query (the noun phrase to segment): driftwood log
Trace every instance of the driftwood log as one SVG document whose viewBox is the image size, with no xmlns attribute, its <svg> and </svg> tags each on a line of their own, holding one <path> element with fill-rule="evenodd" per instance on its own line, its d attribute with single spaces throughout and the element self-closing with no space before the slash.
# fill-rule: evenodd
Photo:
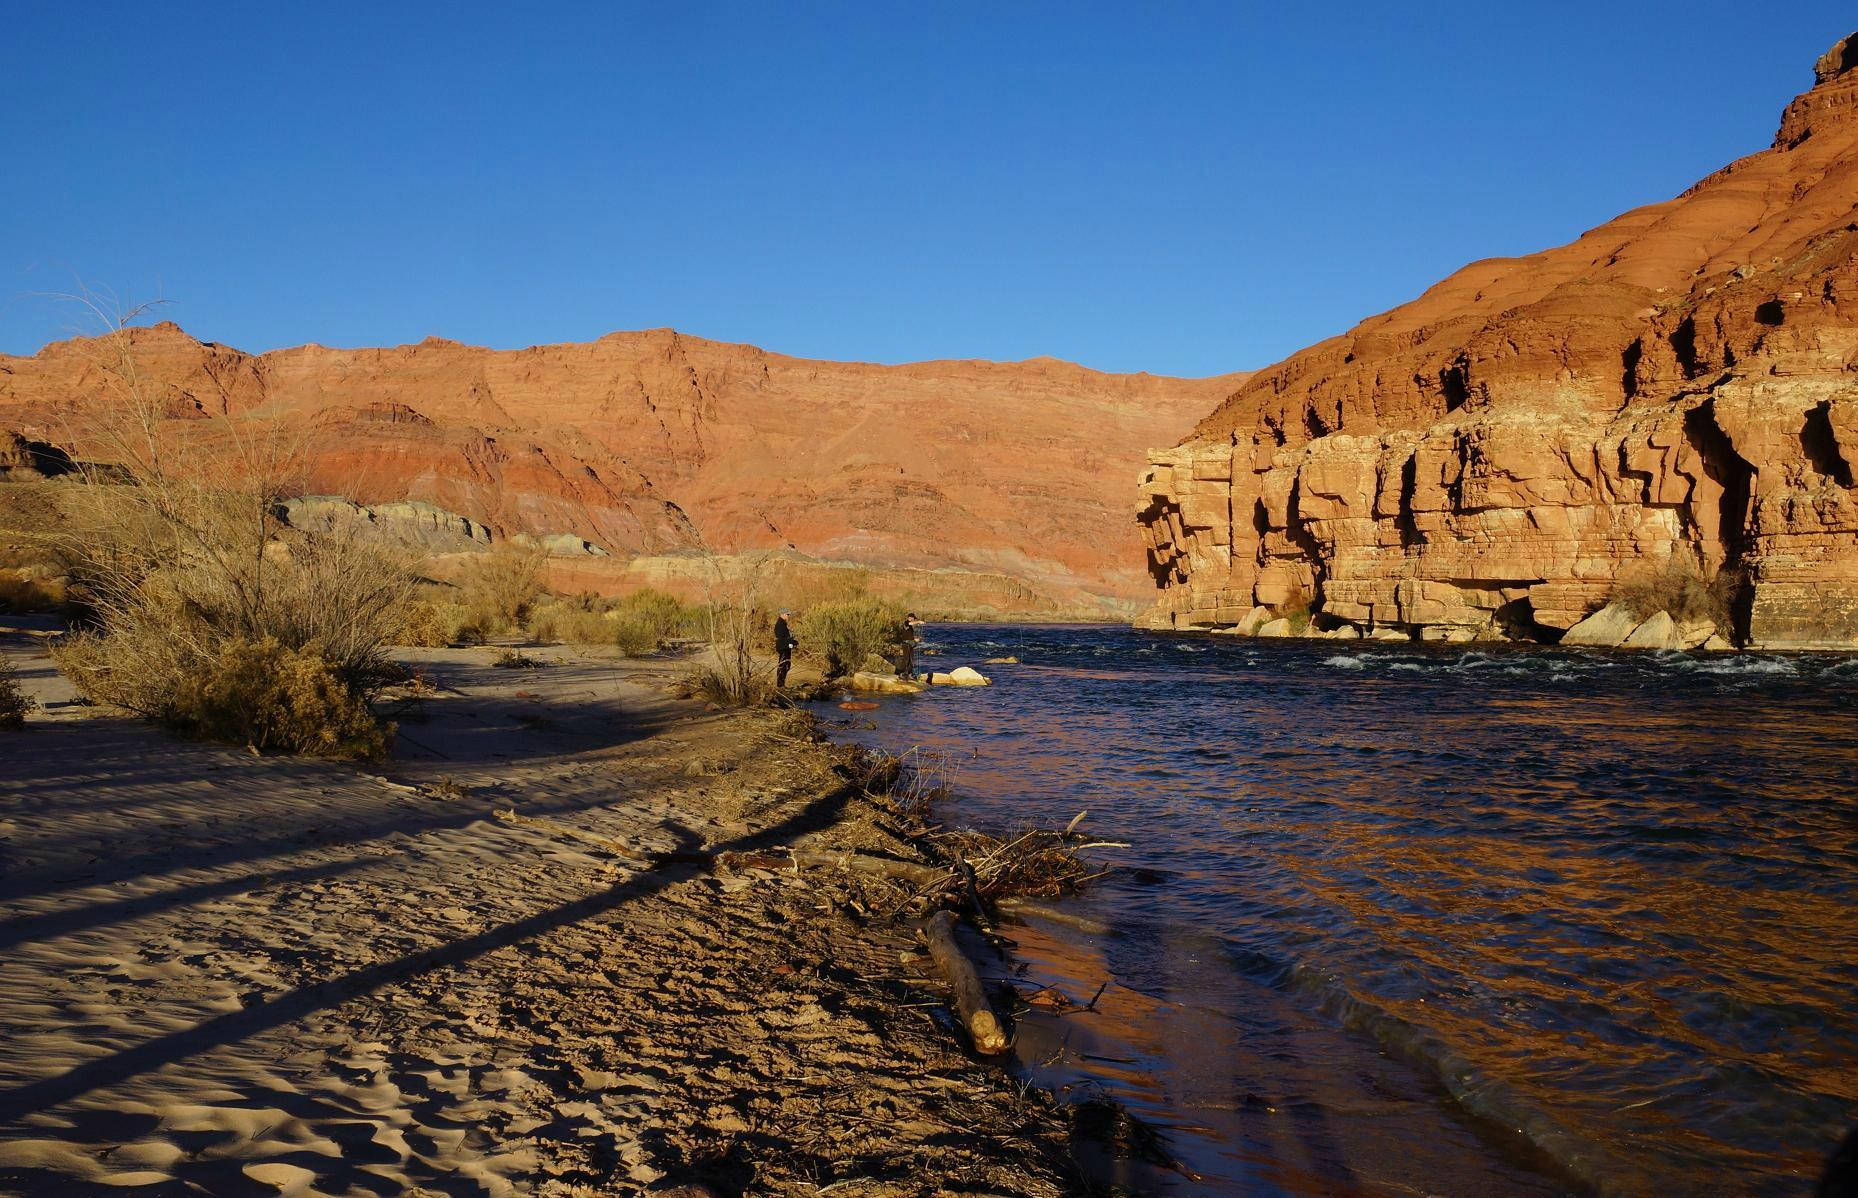
<svg viewBox="0 0 1858 1198">
<path fill-rule="evenodd" d="M 939 911 L 925 925 L 925 934 L 930 952 L 949 985 L 957 1013 L 976 1050 L 984 1055 L 996 1055 L 1007 1051 L 1008 1039 L 986 997 L 975 968 L 957 944 L 954 933 L 956 920 L 952 912 Z"/>
</svg>

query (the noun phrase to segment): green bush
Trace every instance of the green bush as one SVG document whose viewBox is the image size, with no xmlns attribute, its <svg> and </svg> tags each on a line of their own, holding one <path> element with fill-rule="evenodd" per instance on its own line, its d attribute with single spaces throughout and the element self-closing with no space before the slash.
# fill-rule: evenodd
<svg viewBox="0 0 1858 1198">
<path fill-rule="evenodd" d="M 1306 587 L 1298 585 L 1283 602 L 1272 608 L 1273 617 L 1288 620 L 1292 635 L 1303 636 L 1310 627 L 1316 606 L 1316 596 Z"/>
<path fill-rule="evenodd" d="M 379 759 L 388 751 L 392 730 L 377 723 L 364 699 L 353 691 L 314 645 L 293 651 L 272 638 L 255 641 L 241 639 L 226 642 L 204 672 L 187 680 L 178 690 L 168 721 L 189 734 L 266 750 L 344 759 Z"/>
<path fill-rule="evenodd" d="M 0 729 L 18 729 L 23 727 L 26 716 L 38 705 L 22 692 L 14 665 L 5 657 L 0 655 Z"/>
<path fill-rule="evenodd" d="M 271 751 L 347 759 L 378 759 L 387 752 L 393 730 L 375 721 L 367 701 L 367 686 L 350 680 L 317 642 L 294 650 L 273 638 L 233 638 L 201 650 L 178 638 L 162 641 L 133 626 L 107 635 L 85 632 L 66 637 L 52 652 L 60 668 L 85 696 L 98 703 L 127 709 L 188 735 Z"/>
<path fill-rule="evenodd" d="M 895 652 L 904 632 L 904 610 L 894 603 L 874 598 L 859 598 L 821 604 L 803 613 L 795 630 L 803 652 L 824 663 L 828 676 L 842 676 L 859 668 L 872 656 L 886 658 Z"/>
<path fill-rule="evenodd" d="M 649 613 L 620 610 L 614 620 L 606 621 L 619 651 L 626 656 L 640 656 L 658 650 L 662 639 L 660 625 L 650 617 Z"/>
</svg>

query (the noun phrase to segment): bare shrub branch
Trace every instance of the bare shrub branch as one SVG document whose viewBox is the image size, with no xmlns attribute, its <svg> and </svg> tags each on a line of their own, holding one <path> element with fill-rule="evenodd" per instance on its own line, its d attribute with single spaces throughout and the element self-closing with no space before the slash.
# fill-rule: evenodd
<svg viewBox="0 0 1858 1198">
<path fill-rule="evenodd" d="M 709 646 L 695 668 L 693 680 L 698 691 L 711 701 L 726 706 L 749 706 L 766 702 L 774 692 L 772 668 L 756 651 L 767 630 L 768 621 L 759 604 L 761 576 L 769 558 L 764 553 L 741 556 L 727 566 L 721 558 L 711 557 L 708 611 Z"/>
</svg>

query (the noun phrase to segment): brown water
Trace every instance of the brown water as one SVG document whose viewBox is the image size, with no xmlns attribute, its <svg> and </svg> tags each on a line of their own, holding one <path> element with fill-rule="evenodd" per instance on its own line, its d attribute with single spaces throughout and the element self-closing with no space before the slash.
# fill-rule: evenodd
<svg viewBox="0 0 1858 1198">
<path fill-rule="evenodd" d="M 1013 653 L 1025 664 L 990 667 L 996 687 L 887 700 L 858 738 L 892 750 L 940 749 L 954 762 L 955 820 L 995 830 L 1062 823 L 1086 807 L 1095 833 L 1134 846 L 1101 854 L 1120 869 L 1090 893 L 1014 931 L 1026 984 L 1053 983 L 1082 1000 L 1110 981 L 1096 1011 L 1033 1022 L 1022 1055 L 1077 1092 L 1099 1087 L 1164 1126 L 1171 1151 L 1195 1174 L 1144 1175 L 1143 1185 L 1176 1193 L 1804 1193 L 1858 1107 L 1858 659 L 1834 656 L 1747 657 L 1490 651 L 1173 637 L 1103 629 L 938 627 L 931 635 L 952 663 Z"/>
</svg>

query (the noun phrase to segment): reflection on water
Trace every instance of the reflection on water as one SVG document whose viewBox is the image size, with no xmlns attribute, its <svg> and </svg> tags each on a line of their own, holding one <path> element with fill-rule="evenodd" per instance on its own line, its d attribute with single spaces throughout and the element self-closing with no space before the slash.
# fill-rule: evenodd
<svg viewBox="0 0 1858 1198">
<path fill-rule="evenodd" d="M 1087 807 L 1094 832 L 1135 846 L 1105 855 L 1129 867 L 1065 910 L 1101 923 L 1098 933 L 1038 917 L 1016 935 L 1031 974 L 1089 993 L 1106 976 L 1118 984 L 1095 1013 L 1051 1021 L 1050 1034 L 1074 1040 L 1064 1060 L 1171 1127 L 1180 1154 L 1213 1180 L 1175 1192 L 1509 1193 L 1566 1190 L 1569 1178 L 1616 1193 L 1801 1193 L 1858 1110 L 1858 1029 L 1850 999 L 1858 979 L 1858 661 L 1840 657 L 1694 658 L 1239 641 L 1089 629 L 939 627 L 932 637 L 957 662 L 1013 653 L 1025 664 L 994 666 L 995 688 L 887 700 L 862 739 L 891 748 L 940 748 L 956 759 L 957 819 L 994 829 L 1060 824 Z M 1084 1052 L 1079 1036 L 1123 1049 Z"/>
</svg>

